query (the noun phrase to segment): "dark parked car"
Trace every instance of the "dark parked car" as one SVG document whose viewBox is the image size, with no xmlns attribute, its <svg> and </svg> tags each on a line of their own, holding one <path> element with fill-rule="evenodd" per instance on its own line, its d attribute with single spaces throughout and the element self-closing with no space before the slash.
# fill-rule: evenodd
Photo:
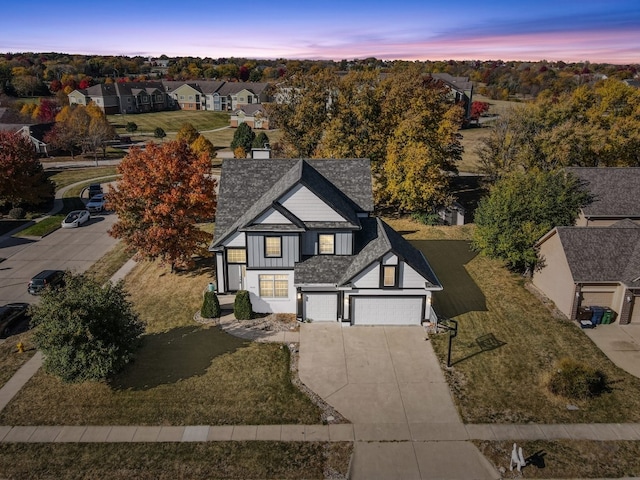
<svg viewBox="0 0 640 480">
<path fill-rule="evenodd" d="M 28 292 L 33 295 L 36 295 L 41 292 L 44 288 L 59 285 L 63 283 L 64 271 L 58 270 L 44 270 L 33 277 L 28 285 Z"/>
<path fill-rule="evenodd" d="M 10 303 L 0 307 L 0 338 L 6 338 L 9 336 L 25 331 L 29 328 L 28 303 Z"/>
<path fill-rule="evenodd" d="M 102 194 L 103 192 L 101 185 L 96 183 L 97 184 L 90 184 L 88 188 L 88 197 L 91 198 L 99 194 Z"/>
</svg>

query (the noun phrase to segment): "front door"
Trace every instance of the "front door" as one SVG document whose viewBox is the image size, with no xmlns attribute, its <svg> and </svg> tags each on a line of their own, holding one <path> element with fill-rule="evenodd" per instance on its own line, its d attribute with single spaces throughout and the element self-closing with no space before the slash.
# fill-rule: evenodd
<svg viewBox="0 0 640 480">
<path fill-rule="evenodd" d="M 243 290 L 244 288 L 245 265 L 237 264 L 229 264 L 228 267 L 228 291 L 236 291 Z"/>
</svg>

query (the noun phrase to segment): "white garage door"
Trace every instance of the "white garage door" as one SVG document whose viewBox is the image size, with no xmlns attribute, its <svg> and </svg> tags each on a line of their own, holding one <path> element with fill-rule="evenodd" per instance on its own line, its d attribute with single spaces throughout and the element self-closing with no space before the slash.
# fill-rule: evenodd
<svg viewBox="0 0 640 480">
<path fill-rule="evenodd" d="M 338 299 L 338 295 L 330 293 L 305 293 L 303 297 L 304 305 L 303 318 L 307 321 L 337 321 Z"/>
<path fill-rule="evenodd" d="M 352 323 L 355 325 L 420 325 L 423 318 L 423 313 L 424 297 L 361 297 L 351 296 L 352 308 Z"/>
<path fill-rule="evenodd" d="M 614 292 L 611 291 L 607 292 L 603 291 L 599 292 L 586 292 L 582 291 L 582 297 L 581 306 L 591 306 L 612 307 L 613 303 Z"/>
</svg>

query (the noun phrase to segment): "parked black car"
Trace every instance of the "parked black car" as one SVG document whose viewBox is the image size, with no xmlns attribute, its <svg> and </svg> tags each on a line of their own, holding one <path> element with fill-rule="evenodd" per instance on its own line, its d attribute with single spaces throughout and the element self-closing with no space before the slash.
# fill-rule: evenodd
<svg viewBox="0 0 640 480">
<path fill-rule="evenodd" d="M 22 331 L 26 331 L 29 327 L 28 309 L 29 305 L 28 303 L 10 303 L 0 307 L 0 338 L 6 338 Z"/>
<path fill-rule="evenodd" d="M 96 195 L 104 193 L 103 192 L 103 190 L 100 184 L 96 183 L 94 184 L 90 184 L 88 188 L 88 198 L 92 198 Z"/>
<path fill-rule="evenodd" d="M 44 270 L 33 277 L 28 284 L 28 292 L 33 295 L 36 295 L 48 286 L 54 286 L 62 284 L 64 275 L 64 271 L 58 270 Z"/>
</svg>

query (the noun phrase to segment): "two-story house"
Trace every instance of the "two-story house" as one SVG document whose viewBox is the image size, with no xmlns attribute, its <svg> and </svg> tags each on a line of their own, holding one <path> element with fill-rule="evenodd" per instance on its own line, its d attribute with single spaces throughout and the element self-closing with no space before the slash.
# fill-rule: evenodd
<svg viewBox="0 0 640 480">
<path fill-rule="evenodd" d="M 215 255 L 216 278 L 219 293 L 249 290 L 253 311 L 295 313 L 299 319 L 307 321 L 339 321 L 362 325 L 418 325 L 432 317 L 431 295 L 442 287 L 423 254 L 412 246 L 382 220 L 371 216 L 374 208 L 370 164 L 368 159 L 228 159 L 222 164 L 214 240 L 209 248 Z"/>
</svg>

